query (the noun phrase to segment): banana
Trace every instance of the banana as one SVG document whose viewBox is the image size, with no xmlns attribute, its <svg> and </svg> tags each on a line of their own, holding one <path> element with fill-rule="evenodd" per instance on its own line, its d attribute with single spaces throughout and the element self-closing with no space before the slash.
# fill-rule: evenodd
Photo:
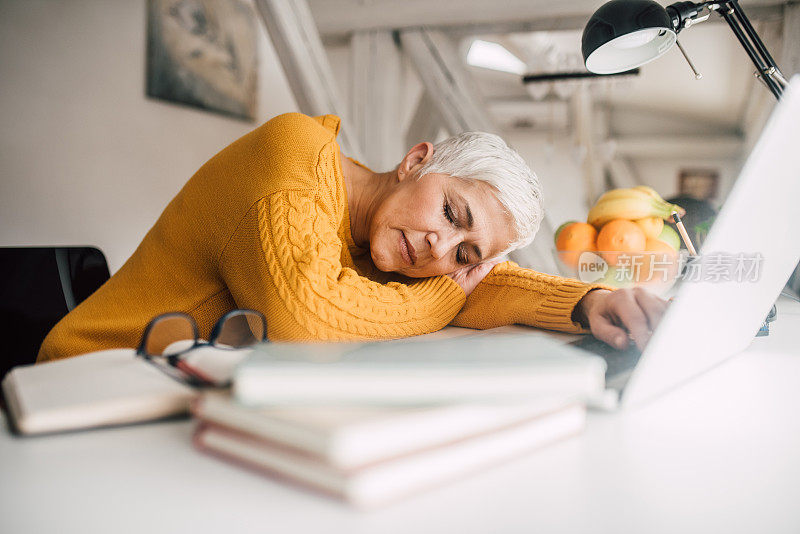
<svg viewBox="0 0 800 534">
<path fill-rule="evenodd" d="M 647 198 L 617 198 L 598 202 L 589 212 L 587 221 L 598 229 L 608 222 L 615 219 L 625 219 L 632 220 L 655 216 L 661 216 L 658 204 Z"/>
<path fill-rule="evenodd" d="M 605 201 L 617 199 L 633 199 L 637 198 L 644 199 L 650 199 L 652 198 L 647 192 L 633 188 L 621 188 L 619 189 L 614 189 L 606 192 L 597 200 L 596 204 L 598 204 Z"/>
<path fill-rule="evenodd" d="M 651 187 L 644 185 L 638 185 L 633 187 L 633 189 L 639 190 L 644 192 L 656 199 L 662 202 L 665 200 L 658 194 L 658 192 Z"/>
<path fill-rule="evenodd" d="M 662 199 L 655 190 L 646 186 L 636 186 L 632 188 L 614 189 L 603 194 L 590 211 L 586 221 L 598 228 L 613 219 L 624 219 L 633 220 L 654 217 L 667 220 L 671 218 L 672 211 L 677 211 L 681 215 L 685 213 L 683 209 L 676 205 L 668 203 Z"/>
<path fill-rule="evenodd" d="M 644 185 L 637 185 L 632 188 L 645 192 L 653 198 L 661 202 L 666 203 L 666 201 L 660 196 L 656 190 L 651 187 Z M 686 210 L 677 205 L 672 205 L 672 210 L 678 212 L 679 216 L 685 216 Z"/>
</svg>

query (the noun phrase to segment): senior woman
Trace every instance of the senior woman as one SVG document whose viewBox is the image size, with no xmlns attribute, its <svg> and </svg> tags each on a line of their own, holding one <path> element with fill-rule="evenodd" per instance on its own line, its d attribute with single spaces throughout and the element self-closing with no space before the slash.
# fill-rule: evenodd
<svg viewBox="0 0 800 534">
<path fill-rule="evenodd" d="M 378 174 L 340 153 L 336 139 L 340 119 L 331 115 L 314 118 L 295 113 L 278 116 L 238 140 L 209 160 L 173 199 L 132 256 L 111 279 L 58 323 L 43 342 L 38 361 L 52 360 L 109 348 L 136 346 L 147 323 L 159 313 L 184 311 L 195 318 L 201 336 L 207 338 L 216 320 L 234 307 L 257 309 L 266 315 L 270 340 L 327 340 L 396 338 L 433 332 L 449 324 L 483 329 L 515 323 L 568 332 L 589 332 L 612 345 L 626 347 L 630 336 L 642 347 L 666 307 L 665 301 L 642 291 L 616 290 L 521 268 L 511 262 L 497 263 L 502 254 L 531 242 L 543 217 L 539 183 L 524 161 L 496 135 L 468 132 L 435 145 L 425 142 L 412 147 L 394 170 Z"/>
</svg>

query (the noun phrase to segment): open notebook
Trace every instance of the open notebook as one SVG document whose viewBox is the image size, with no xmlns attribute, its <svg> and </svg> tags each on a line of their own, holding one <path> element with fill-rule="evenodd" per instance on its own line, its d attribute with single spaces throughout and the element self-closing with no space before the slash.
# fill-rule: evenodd
<svg viewBox="0 0 800 534">
<path fill-rule="evenodd" d="M 190 402 L 197 396 L 197 391 L 178 382 L 135 354 L 135 349 L 111 349 L 46 363 L 16 367 L 7 374 L 2 383 L 2 389 L 12 421 L 17 431 L 23 434 L 36 434 L 135 423 L 188 414 Z M 223 350 L 202 346 L 187 355 L 188 363 L 219 382 L 229 381 L 235 366 L 252 350 Z"/>
<path fill-rule="evenodd" d="M 113 349 L 37 365 L 17 367 L 10 371 L 3 380 L 2 387 L 13 423 L 21 434 L 34 434 L 140 422 L 188 413 L 190 403 L 197 393 L 193 389 L 178 382 L 136 355 L 134 349 Z"/>
</svg>

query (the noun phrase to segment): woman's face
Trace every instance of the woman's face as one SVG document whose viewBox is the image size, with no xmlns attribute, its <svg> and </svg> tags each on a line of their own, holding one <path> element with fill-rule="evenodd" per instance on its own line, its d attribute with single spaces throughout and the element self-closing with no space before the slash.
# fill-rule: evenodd
<svg viewBox="0 0 800 534">
<path fill-rule="evenodd" d="M 404 172 L 401 165 L 398 180 L 376 209 L 369 226 L 369 245 L 373 262 L 379 270 L 397 272 L 410 277 L 427 277 L 447 274 L 467 265 L 472 265 L 505 251 L 515 236 L 513 221 L 494 194 L 494 188 L 485 182 L 460 179 L 443 174 L 427 174 L 416 179 L 411 168 Z"/>
</svg>

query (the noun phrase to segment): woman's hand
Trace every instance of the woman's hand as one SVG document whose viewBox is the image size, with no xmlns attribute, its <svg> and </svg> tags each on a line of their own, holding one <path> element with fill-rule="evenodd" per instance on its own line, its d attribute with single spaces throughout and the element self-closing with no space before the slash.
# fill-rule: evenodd
<svg viewBox="0 0 800 534">
<path fill-rule="evenodd" d="M 453 280 L 461 286 L 468 297 L 475 288 L 492 269 L 497 264 L 505 261 L 505 257 L 501 257 L 488 260 L 484 262 L 472 265 L 469 265 L 448 274 Z"/>
<path fill-rule="evenodd" d="M 639 287 L 630 289 L 620 289 L 613 291 L 598 289 L 591 291 L 584 296 L 575 308 L 573 318 L 585 326 L 588 326 L 595 337 L 618 349 L 626 349 L 629 344 L 629 339 L 633 339 L 639 349 L 643 350 L 668 305 L 667 301 Z"/>
</svg>

